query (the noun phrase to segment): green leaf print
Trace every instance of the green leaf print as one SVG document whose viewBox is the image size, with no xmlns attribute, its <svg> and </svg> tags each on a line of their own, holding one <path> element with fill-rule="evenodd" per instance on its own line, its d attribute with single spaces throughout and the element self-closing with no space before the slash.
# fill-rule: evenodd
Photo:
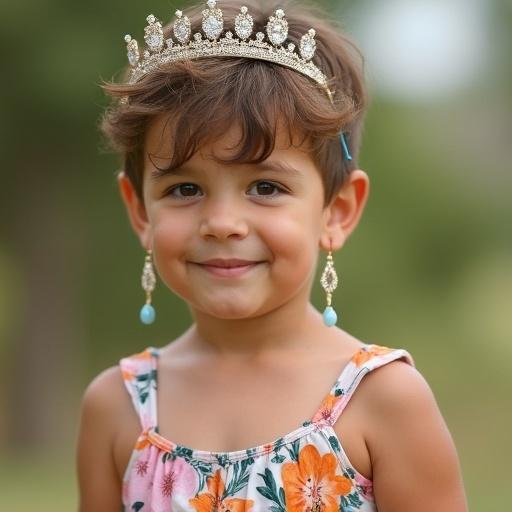
<svg viewBox="0 0 512 512">
<path fill-rule="evenodd" d="M 212 463 L 209 463 L 201 461 L 191 460 L 189 463 L 200 472 L 204 474 L 211 474 L 212 472 Z"/>
<path fill-rule="evenodd" d="M 196 472 L 199 480 L 198 485 L 198 493 L 205 487 L 207 478 L 212 475 L 213 468 L 213 464 L 202 461 L 192 459 L 187 462 L 194 468 Z"/>
<path fill-rule="evenodd" d="M 284 489 L 282 486 L 279 490 L 279 494 L 281 502 L 284 504 L 285 504 L 285 494 Z"/>
<path fill-rule="evenodd" d="M 292 442 L 291 449 L 287 447 L 286 447 L 291 459 L 297 463 L 298 459 L 300 448 L 300 438 Z"/>
<path fill-rule="evenodd" d="M 261 486 L 256 488 L 258 492 L 268 499 L 276 504 L 272 506 L 271 510 L 277 512 L 286 512 L 285 503 L 285 497 L 283 488 L 280 488 L 278 494 L 276 483 L 273 475 L 270 469 L 266 468 L 264 474 L 258 473 L 258 475 L 262 477 L 265 484 L 265 487 Z"/>
<path fill-rule="evenodd" d="M 330 436 L 328 439 L 329 442 L 331 446 L 334 450 L 338 452 L 340 451 L 340 447 L 337 438 L 334 436 Z"/>
<path fill-rule="evenodd" d="M 131 509 L 137 512 L 143 508 L 144 507 L 144 503 L 142 502 L 135 502 L 134 504 L 133 502 Z"/>
<path fill-rule="evenodd" d="M 147 399 L 149 395 L 150 386 L 153 385 L 156 390 L 157 374 L 157 370 L 152 370 L 151 372 L 139 375 L 137 375 L 136 380 L 136 386 L 140 403 L 144 404 Z"/>
<path fill-rule="evenodd" d="M 279 464 L 283 462 L 286 458 L 285 456 L 281 455 L 278 453 L 280 449 L 284 446 L 284 440 L 283 438 L 279 438 L 279 439 L 275 441 L 273 451 L 275 455 L 274 456 L 271 460 L 271 462 L 277 463 Z"/>
<path fill-rule="evenodd" d="M 187 460 L 191 458 L 193 454 L 193 450 L 192 449 L 181 446 L 177 445 L 179 446 L 176 446 L 173 452 L 174 452 L 175 456 L 179 456 L 184 458 L 187 459 Z"/>
<path fill-rule="evenodd" d="M 239 460 L 232 465 L 233 471 L 233 475 L 226 486 L 224 492 L 223 499 L 229 496 L 233 496 L 247 485 L 249 480 L 249 473 L 247 470 L 247 465 L 241 465 Z"/>
<path fill-rule="evenodd" d="M 149 372 L 144 374 L 137 375 L 137 381 L 140 382 L 155 380 L 156 382 L 156 377 L 157 371 L 154 369 Z"/>
<path fill-rule="evenodd" d="M 281 447 L 285 444 L 284 438 L 280 438 L 276 440 L 274 444 L 275 449 L 279 449 Z"/>
<path fill-rule="evenodd" d="M 347 467 L 344 472 L 344 476 L 348 478 L 353 480 L 355 477 L 355 473 L 353 469 L 349 467 Z"/>
<path fill-rule="evenodd" d="M 364 504 L 361 500 L 357 491 L 355 491 L 350 494 L 346 496 L 341 496 L 341 505 L 340 510 L 345 511 L 350 511 L 354 509 L 358 509 Z"/>
<path fill-rule="evenodd" d="M 277 453 L 277 451 L 276 450 L 275 455 L 271 460 L 271 462 L 280 464 L 281 463 L 286 459 L 286 457 Z"/>
<path fill-rule="evenodd" d="M 254 456 L 256 452 L 257 451 L 253 448 L 248 448 L 250 449 L 246 449 L 247 458 L 242 460 L 242 464 L 246 466 L 247 466 L 254 463 Z"/>
<path fill-rule="evenodd" d="M 219 455 L 215 455 L 215 457 L 219 465 L 220 465 L 223 467 L 227 465 L 229 461 L 229 459 L 227 455 L 225 454 L 221 454 Z"/>
<path fill-rule="evenodd" d="M 249 458 L 242 459 L 241 462 L 242 471 L 245 471 L 248 467 L 254 463 L 254 458 L 252 457 L 247 457 Z M 248 450 L 246 451 L 251 451 L 249 450 Z"/>
<path fill-rule="evenodd" d="M 363 502 L 361 501 L 359 493 L 357 491 L 348 495 L 349 503 L 350 501 L 351 505 L 356 507 L 359 508 L 363 505 Z"/>
</svg>

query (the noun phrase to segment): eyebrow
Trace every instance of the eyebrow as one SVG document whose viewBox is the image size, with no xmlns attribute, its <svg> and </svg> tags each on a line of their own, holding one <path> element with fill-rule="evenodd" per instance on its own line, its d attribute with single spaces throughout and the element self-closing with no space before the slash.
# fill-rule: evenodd
<svg viewBox="0 0 512 512">
<path fill-rule="evenodd" d="M 266 161 L 254 164 L 247 164 L 253 171 L 271 171 L 293 177 L 303 177 L 303 173 L 294 167 L 287 163 L 282 161 Z M 195 168 L 186 164 L 184 164 L 174 169 L 166 170 L 154 169 L 151 173 L 151 180 L 156 181 L 165 176 L 171 175 L 172 176 L 187 176 L 196 172 Z"/>
</svg>

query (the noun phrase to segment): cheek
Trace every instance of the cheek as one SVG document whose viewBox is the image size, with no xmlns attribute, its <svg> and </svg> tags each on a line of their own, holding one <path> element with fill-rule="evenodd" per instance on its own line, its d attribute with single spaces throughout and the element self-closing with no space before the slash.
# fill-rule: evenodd
<svg viewBox="0 0 512 512">
<path fill-rule="evenodd" d="M 162 213 L 154 216 L 152 221 L 153 252 L 155 265 L 162 280 L 169 286 L 174 286 L 176 280 L 184 279 L 182 262 L 185 256 L 184 249 L 189 246 L 188 240 L 193 233 L 193 229 L 186 217 L 182 217 L 174 214 L 173 215 Z"/>
<path fill-rule="evenodd" d="M 314 267 L 318 253 L 318 243 L 319 237 L 318 226 L 315 222 L 314 215 L 305 215 L 301 212 L 292 212 L 291 214 L 274 217 L 263 225 L 261 231 L 263 239 L 274 259 L 274 270 L 278 279 L 280 273 L 293 279 L 294 273 L 298 277 L 309 273 Z"/>
</svg>

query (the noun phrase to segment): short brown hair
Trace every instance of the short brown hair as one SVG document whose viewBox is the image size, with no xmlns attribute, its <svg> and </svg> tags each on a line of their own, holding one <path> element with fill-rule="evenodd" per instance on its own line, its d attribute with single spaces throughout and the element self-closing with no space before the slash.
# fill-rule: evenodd
<svg viewBox="0 0 512 512">
<path fill-rule="evenodd" d="M 292 144 L 292 131 L 310 143 L 312 158 L 321 171 L 324 188 L 324 201 L 327 205 L 345 181 L 349 173 L 357 167 L 364 119 L 368 103 L 364 80 L 364 57 L 350 38 L 317 7 L 291 1 L 222 0 L 221 8 L 227 23 L 235 18 L 242 5 L 246 5 L 254 19 L 254 32 L 265 31 L 265 24 L 277 8 L 284 8 L 289 26 L 288 40 L 299 46 L 301 36 L 311 28 L 316 30 L 317 49 L 313 61 L 327 77 L 330 90 L 334 92 L 334 106 L 329 100 L 323 88 L 301 73 L 270 62 L 240 57 L 210 57 L 172 64 L 149 74 L 135 84 L 104 82 L 100 86 L 113 98 L 127 96 L 130 100 L 125 104 L 113 101 L 103 114 L 100 127 L 110 147 L 122 156 L 124 171 L 132 183 L 139 198 L 143 202 L 143 179 L 145 135 L 150 122 L 162 114 L 168 113 L 173 122 L 172 146 L 174 150 L 170 166 L 163 173 L 184 164 L 205 142 L 212 142 L 236 121 L 241 128 L 240 149 L 230 160 L 221 163 L 258 163 L 269 157 L 275 147 L 277 123 L 286 126 Z M 201 26 L 203 2 L 182 11 L 190 18 L 193 32 Z M 342 130 L 347 134 L 352 160 L 344 160 L 338 134 Z M 164 37 L 170 37 L 172 24 L 164 26 Z M 123 82 L 127 81 L 129 68 L 127 66 Z"/>
</svg>

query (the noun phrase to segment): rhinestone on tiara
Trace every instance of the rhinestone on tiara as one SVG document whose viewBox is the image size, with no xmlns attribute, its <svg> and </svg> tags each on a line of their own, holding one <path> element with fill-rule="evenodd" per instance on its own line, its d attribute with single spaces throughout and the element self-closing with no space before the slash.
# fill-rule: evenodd
<svg viewBox="0 0 512 512">
<path fill-rule="evenodd" d="M 284 17 L 285 15 L 283 9 L 279 9 L 275 11 L 275 16 L 271 16 L 267 25 L 267 34 L 269 39 L 273 44 L 277 46 L 282 44 L 287 38 L 288 34 L 288 23 Z"/>
<path fill-rule="evenodd" d="M 224 16 L 216 0 L 208 0 L 202 14 L 201 32 L 192 34 L 190 19 L 177 9 L 172 31 L 176 42 L 171 37 L 164 41 L 162 25 L 153 14 L 148 16 L 144 39 L 146 46 L 141 60 L 137 41 L 129 35 L 125 36 L 128 60 L 131 67 L 128 83 L 133 84 L 162 65 L 204 57 L 221 56 L 243 57 L 269 61 L 292 69 L 310 78 L 323 87 L 331 102 L 333 102 L 333 95 L 327 84 L 327 77 L 312 61 L 316 51 L 315 30 L 311 28 L 300 40 L 298 52 L 294 43 L 285 44 L 288 37 L 288 24 L 283 9 L 277 9 L 269 19 L 264 32 L 257 32 L 253 40 L 254 21 L 246 6 L 242 6 L 234 21 L 234 33 L 230 29 L 221 37 L 224 30 Z"/>
<path fill-rule="evenodd" d="M 148 49 L 152 52 L 158 52 L 162 49 L 163 45 L 163 35 L 162 26 L 160 22 L 152 14 L 147 17 L 148 24 L 145 28 L 145 34 L 144 38 Z"/>
<path fill-rule="evenodd" d="M 316 42 L 314 38 L 316 33 L 314 29 L 310 29 L 307 34 L 303 35 L 300 42 L 300 53 L 302 57 L 306 60 L 312 59 L 315 53 L 316 49 Z"/>
<path fill-rule="evenodd" d="M 133 68 L 138 64 L 140 57 L 138 48 L 138 44 L 136 40 L 132 39 L 131 35 L 128 34 L 124 37 L 127 44 L 127 56 L 130 64 Z"/>
<path fill-rule="evenodd" d="M 223 28 L 223 16 L 222 11 L 218 8 L 216 8 L 216 0 L 208 0 L 207 5 L 208 9 L 203 10 L 202 15 L 203 15 L 202 26 L 203 31 L 207 36 L 211 40 L 215 40 L 219 37 L 222 32 Z"/>
<path fill-rule="evenodd" d="M 174 35 L 178 42 L 182 44 L 187 43 L 190 37 L 191 33 L 191 24 L 189 19 L 187 16 L 183 16 L 182 10 L 177 10 L 176 13 L 177 20 L 175 22 L 173 28 Z"/>
<path fill-rule="evenodd" d="M 253 29 L 254 24 L 252 16 L 249 15 L 247 7 L 242 6 L 240 12 L 237 16 L 235 20 L 235 31 L 238 36 L 240 40 L 244 41 L 252 35 Z"/>
</svg>

